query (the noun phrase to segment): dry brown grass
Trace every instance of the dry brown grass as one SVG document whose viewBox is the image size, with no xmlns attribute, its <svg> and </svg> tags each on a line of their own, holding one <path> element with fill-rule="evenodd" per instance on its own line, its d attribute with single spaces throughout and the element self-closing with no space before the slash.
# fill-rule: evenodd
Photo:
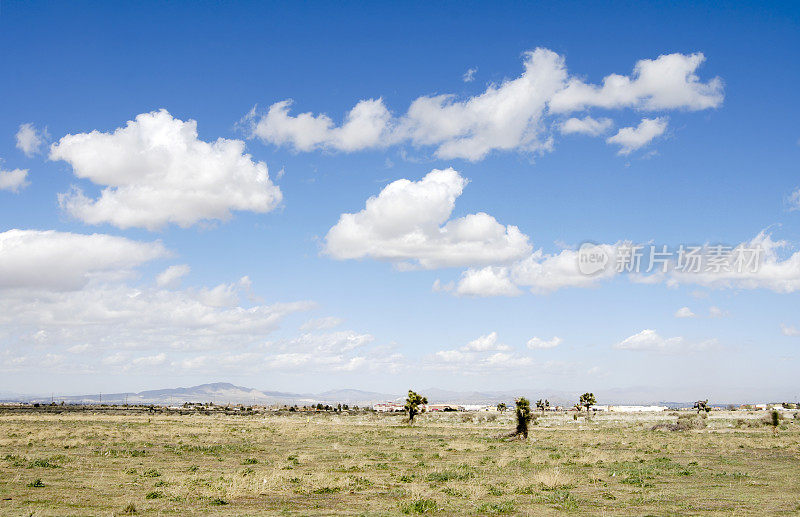
<svg viewBox="0 0 800 517">
<path fill-rule="evenodd" d="M 512 414 L 492 419 L 485 415 L 423 414 L 412 428 L 398 416 L 372 415 L 167 416 L 86 414 L 0 414 L 0 515 L 120 515 L 135 508 L 137 515 L 193 514 L 258 515 L 278 514 L 319 515 L 380 515 L 409 513 L 543 515 L 567 512 L 592 515 L 791 514 L 800 511 L 800 424 L 788 418 L 776 437 L 768 427 L 756 424 L 761 413 L 715 412 L 707 420 L 707 428 L 678 432 L 651 430 L 655 424 L 676 422 L 676 415 L 599 415 L 589 421 L 550 413 L 531 429 L 530 440 L 501 441 L 495 437 L 513 428 Z"/>
</svg>

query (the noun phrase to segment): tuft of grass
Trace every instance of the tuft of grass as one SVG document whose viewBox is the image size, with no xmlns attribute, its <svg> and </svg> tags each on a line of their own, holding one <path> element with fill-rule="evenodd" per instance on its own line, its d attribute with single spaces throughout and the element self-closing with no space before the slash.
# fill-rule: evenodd
<svg viewBox="0 0 800 517">
<path fill-rule="evenodd" d="M 137 514 L 137 510 L 134 504 L 133 502 L 129 503 L 122 509 L 121 513 L 125 515 L 130 515 Z"/>
<path fill-rule="evenodd" d="M 151 500 L 154 499 L 158 499 L 162 497 L 163 497 L 163 493 L 158 491 L 152 491 L 148 493 L 147 493 L 145 497 L 145 499 Z"/>
<path fill-rule="evenodd" d="M 38 488 L 44 487 L 46 486 L 40 478 L 38 478 L 32 482 L 27 484 L 27 487 Z"/>
<path fill-rule="evenodd" d="M 247 458 L 241 463 L 244 465 L 250 465 L 257 464 L 259 463 L 257 459 L 255 458 Z"/>
<path fill-rule="evenodd" d="M 436 512 L 439 508 L 437 504 L 434 500 L 421 498 L 412 501 L 401 506 L 402 513 L 407 514 L 419 514 L 432 513 Z"/>
<path fill-rule="evenodd" d="M 49 468 L 53 469 L 62 467 L 58 464 L 49 459 L 45 458 L 40 458 L 36 459 L 29 463 L 28 468 Z"/>
<path fill-rule="evenodd" d="M 337 493 L 342 489 L 339 487 L 329 487 L 325 486 L 327 487 L 323 487 L 313 490 L 314 495 L 315 494 L 332 494 Z"/>
<path fill-rule="evenodd" d="M 515 512 L 515 507 L 513 501 L 506 501 L 502 502 L 497 502 L 493 503 L 487 502 L 482 504 L 477 508 L 477 512 L 480 513 L 492 515 L 497 515 L 511 513 Z"/>
</svg>

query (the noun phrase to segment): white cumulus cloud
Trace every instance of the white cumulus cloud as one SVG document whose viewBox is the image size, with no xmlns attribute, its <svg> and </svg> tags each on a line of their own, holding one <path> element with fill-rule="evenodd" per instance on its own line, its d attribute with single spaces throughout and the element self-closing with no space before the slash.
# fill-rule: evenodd
<svg viewBox="0 0 800 517">
<path fill-rule="evenodd" d="M 337 224 L 330 229 L 325 238 L 325 252 L 336 259 L 354 259 L 367 257 L 399 263 L 408 263 L 424 268 L 449 267 L 508 262 L 518 259 L 530 251 L 529 239 L 515 226 L 505 226 L 486 213 L 471 214 L 460 218 L 449 219 L 458 198 L 468 181 L 451 168 L 443 170 L 434 170 L 417 182 L 404 179 L 395 181 L 385 187 L 377 196 L 369 198 L 364 209 L 357 213 L 342 214 Z"/>
<path fill-rule="evenodd" d="M 6 170 L 0 169 L 0 190 L 7 190 L 16 193 L 28 185 L 27 176 L 29 171 L 26 169 L 20 169 Z"/>
<path fill-rule="evenodd" d="M 471 341 L 460 350 L 465 351 L 483 352 L 487 351 L 506 351 L 511 350 L 509 346 L 498 342 L 498 335 L 496 331 L 489 334 L 481 336 Z"/>
<path fill-rule="evenodd" d="M 705 59 L 704 53 L 696 53 L 688 55 L 675 53 L 660 56 L 655 59 L 644 59 L 637 62 L 631 76 L 612 74 L 604 78 L 602 86 L 589 84 L 578 78 L 572 78 L 564 89 L 560 90 L 552 99 L 550 106 L 554 112 L 562 113 L 581 110 L 585 108 L 596 107 L 608 109 L 628 107 L 646 110 L 658 110 L 675 109 L 700 110 L 719 107 L 724 99 L 722 79 L 716 77 L 703 83 L 695 73 Z"/>
<path fill-rule="evenodd" d="M 677 318 L 695 318 L 696 314 L 688 307 L 682 307 L 675 312 L 674 316 Z"/>
<path fill-rule="evenodd" d="M 527 343 L 527 347 L 530 349 L 545 349 L 554 348 L 558 346 L 562 343 L 562 338 L 555 336 L 549 340 L 543 339 L 538 337 L 534 337 L 530 339 Z"/>
<path fill-rule="evenodd" d="M 608 118 L 595 119 L 589 116 L 582 118 L 571 118 L 563 122 L 559 127 L 562 134 L 583 134 L 593 136 L 598 136 L 608 131 L 613 125 L 613 121 Z"/>
<path fill-rule="evenodd" d="M 621 149 L 617 153 L 621 155 L 626 155 L 647 145 L 655 138 L 660 136 L 666 131 L 667 125 L 667 119 L 662 117 L 653 119 L 643 118 L 638 127 L 626 127 L 622 128 L 614 135 L 606 139 L 606 143 L 620 145 Z"/>
<path fill-rule="evenodd" d="M 268 212 L 276 207 L 282 199 L 281 191 L 270 179 L 265 162 L 256 162 L 246 153 L 244 141 L 219 138 L 211 143 L 198 139 L 197 124 L 194 120 L 184 121 L 174 118 L 165 110 L 140 115 L 112 133 L 95 131 L 66 136 L 51 146 L 50 159 L 68 161 L 77 177 L 84 178 L 104 187 L 99 198 L 92 199 L 78 189 L 59 195 L 60 205 L 71 215 L 89 224 L 109 223 L 120 228 L 141 227 L 153 230 L 170 223 L 188 227 L 202 221 L 230 219 L 232 211 Z"/>
<path fill-rule="evenodd" d="M 403 115 L 393 116 L 381 98 L 361 100 L 347 114 L 339 126 L 328 115 L 311 113 L 289 114 L 291 100 L 276 102 L 263 115 L 252 111 L 246 118 L 250 123 L 251 135 L 274 145 L 289 145 L 299 152 L 320 149 L 346 152 L 405 144 L 433 148 L 435 156 L 442 159 L 459 158 L 477 162 L 493 151 L 547 152 L 553 148 L 553 129 L 559 129 L 563 133 L 603 134 L 613 124 L 609 119 L 575 118 L 560 122 L 564 114 L 593 108 L 649 110 L 699 110 L 718 107 L 724 99 L 722 80 L 717 77 L 704 82 L 695 73 L 705 59 L 703 53 L 666 55 L 638 61 L 631 76 L 612 74 L 605 78 L 602 85 L 588 84 L 578 77 L 570 77 L 563 57 L 545 47 L 524 53 L 524 70 L 518 77 L 490 85 L 480 94 L 465 98 L 448 93 L 417 97 Z M 468 82 L 475 78 L 471 68 L 462 78 Z M 618 138 L 624 139 L 629 131 Z"/>
<path fill-rule="evenodd" d="M 472 296 L 476 297 L 497 296 L 517 296 L 523 293 L 512 281 L 509 276 L 509 268 L 501 266 L 488 266 L 480 269 L 470 268 L 463 272 L 460 279 L 455 287 L 455 293 L 460 296 Z"/>
</svg>

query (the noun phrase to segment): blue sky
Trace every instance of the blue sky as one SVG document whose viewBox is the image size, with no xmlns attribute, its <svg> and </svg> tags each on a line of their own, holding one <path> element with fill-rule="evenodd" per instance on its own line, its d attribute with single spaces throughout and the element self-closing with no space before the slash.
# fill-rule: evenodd
<svg viewBox="0 0 800 517">
<path fill-rule="evenodd" d="M 516 4 L 443 3 L 439 4 L 84 3 L 3 2 L 0 8 L 0 61 L 7 72 L 0 90 L 0 283 L 0 372 L 0 391 L 68 393 L 143 389 L 223 380 L 265 389 L 308 391 L 345 387 L 392 391 L 429 386 L 457 389 L 545 388 L 584 391 L 645 386 L 665 398 L 796 398 L 800 315 L 800 193 L 798 105 L 800 14 L 793 4 L 718 6 L 708 3 Z M 614 248 L 625 241 L 645 245 L 760 244 L 774 254 L 752 275 L 654 278 L 643 275 L 580 276 L 574 251 L 585 241 Z M 364 126 L 343 127 L 352 108 L 370 109 Z M 622 85 L 605 82 L 610 73 L 625 77 Z M 342 214 L 360 214 L 344 229 Z M 106 188 L 110 205 L 95 203 Z M 378 196 L 375 210 L 364 209 L 369 198 Z M 675 317 L 685 306 L 695 317 Z"/>
</svg>

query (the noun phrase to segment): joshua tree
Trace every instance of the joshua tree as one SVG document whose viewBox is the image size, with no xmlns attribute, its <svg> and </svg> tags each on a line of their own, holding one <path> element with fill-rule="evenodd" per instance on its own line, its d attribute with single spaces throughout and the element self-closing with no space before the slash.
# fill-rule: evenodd
<svg viewBox="0 0 800 517">
<path fill-rule="evenodd" d="M 405 402 L 405 409 L 408 413 L 409 421 L 410 424 L 413 424 L 414 417 L 419 413 L 419 406 L 423 404 L 427 404 L 428 402 L 427 398 L 418 394 L 412 390 L 409 390 L 407 398 Z"/>
<path fill-rule="evenodd" d="M 504 403 L 502 402 L 497 405 L 497 410 L 502 413 L 503 412 L 506 410 L 507 410 L 507 405 Z"/>
<path fill-rule="evenodd" d="M 516 406 L 516 418 L 517 422 L 516 427 L 516 436 L 522 435 L 526 440 L 528 436 L 528 426 L 532 417 L 531 413 L 530 402 L 525 397 L 521 397 L 515 400 Z"/>
<path fill-rule="evenodd" d="M 773 434 L 777 434 L 778 427 L 780 423 L 780 415 L 778 411 L 774 409 L 771 412 L 770 418 L 770 422 L 769 422 L 772 427 L 773 431 Z"/>
<path fill-rule="evenodd" d="M 704 400 L 698 400 L 698 401 L 694 403 L 693 408 L 697 410 L 698 414 L 702 412 L 700 411 L 704 411 L 707 413 L 711 411 L 711 409 L 709 405 L 708 404 L 708 399 Z"/>
<path fill-rule="evenodd" d="M 543 414 L 545 410 L 550 407 L 550 405 L 549 401 L 545 399 L 546 400 L 539 399 L 536 403 L 536 407 L 542 411 Z"/>
<path fill-rule="evenodd" d="M 580 396 L 578 404 L 579 407 L 585 407 L 588 413 L 592 405 L 596 405 L 596 399 L 593 393 L 587 392 Z"/>
</svg>

